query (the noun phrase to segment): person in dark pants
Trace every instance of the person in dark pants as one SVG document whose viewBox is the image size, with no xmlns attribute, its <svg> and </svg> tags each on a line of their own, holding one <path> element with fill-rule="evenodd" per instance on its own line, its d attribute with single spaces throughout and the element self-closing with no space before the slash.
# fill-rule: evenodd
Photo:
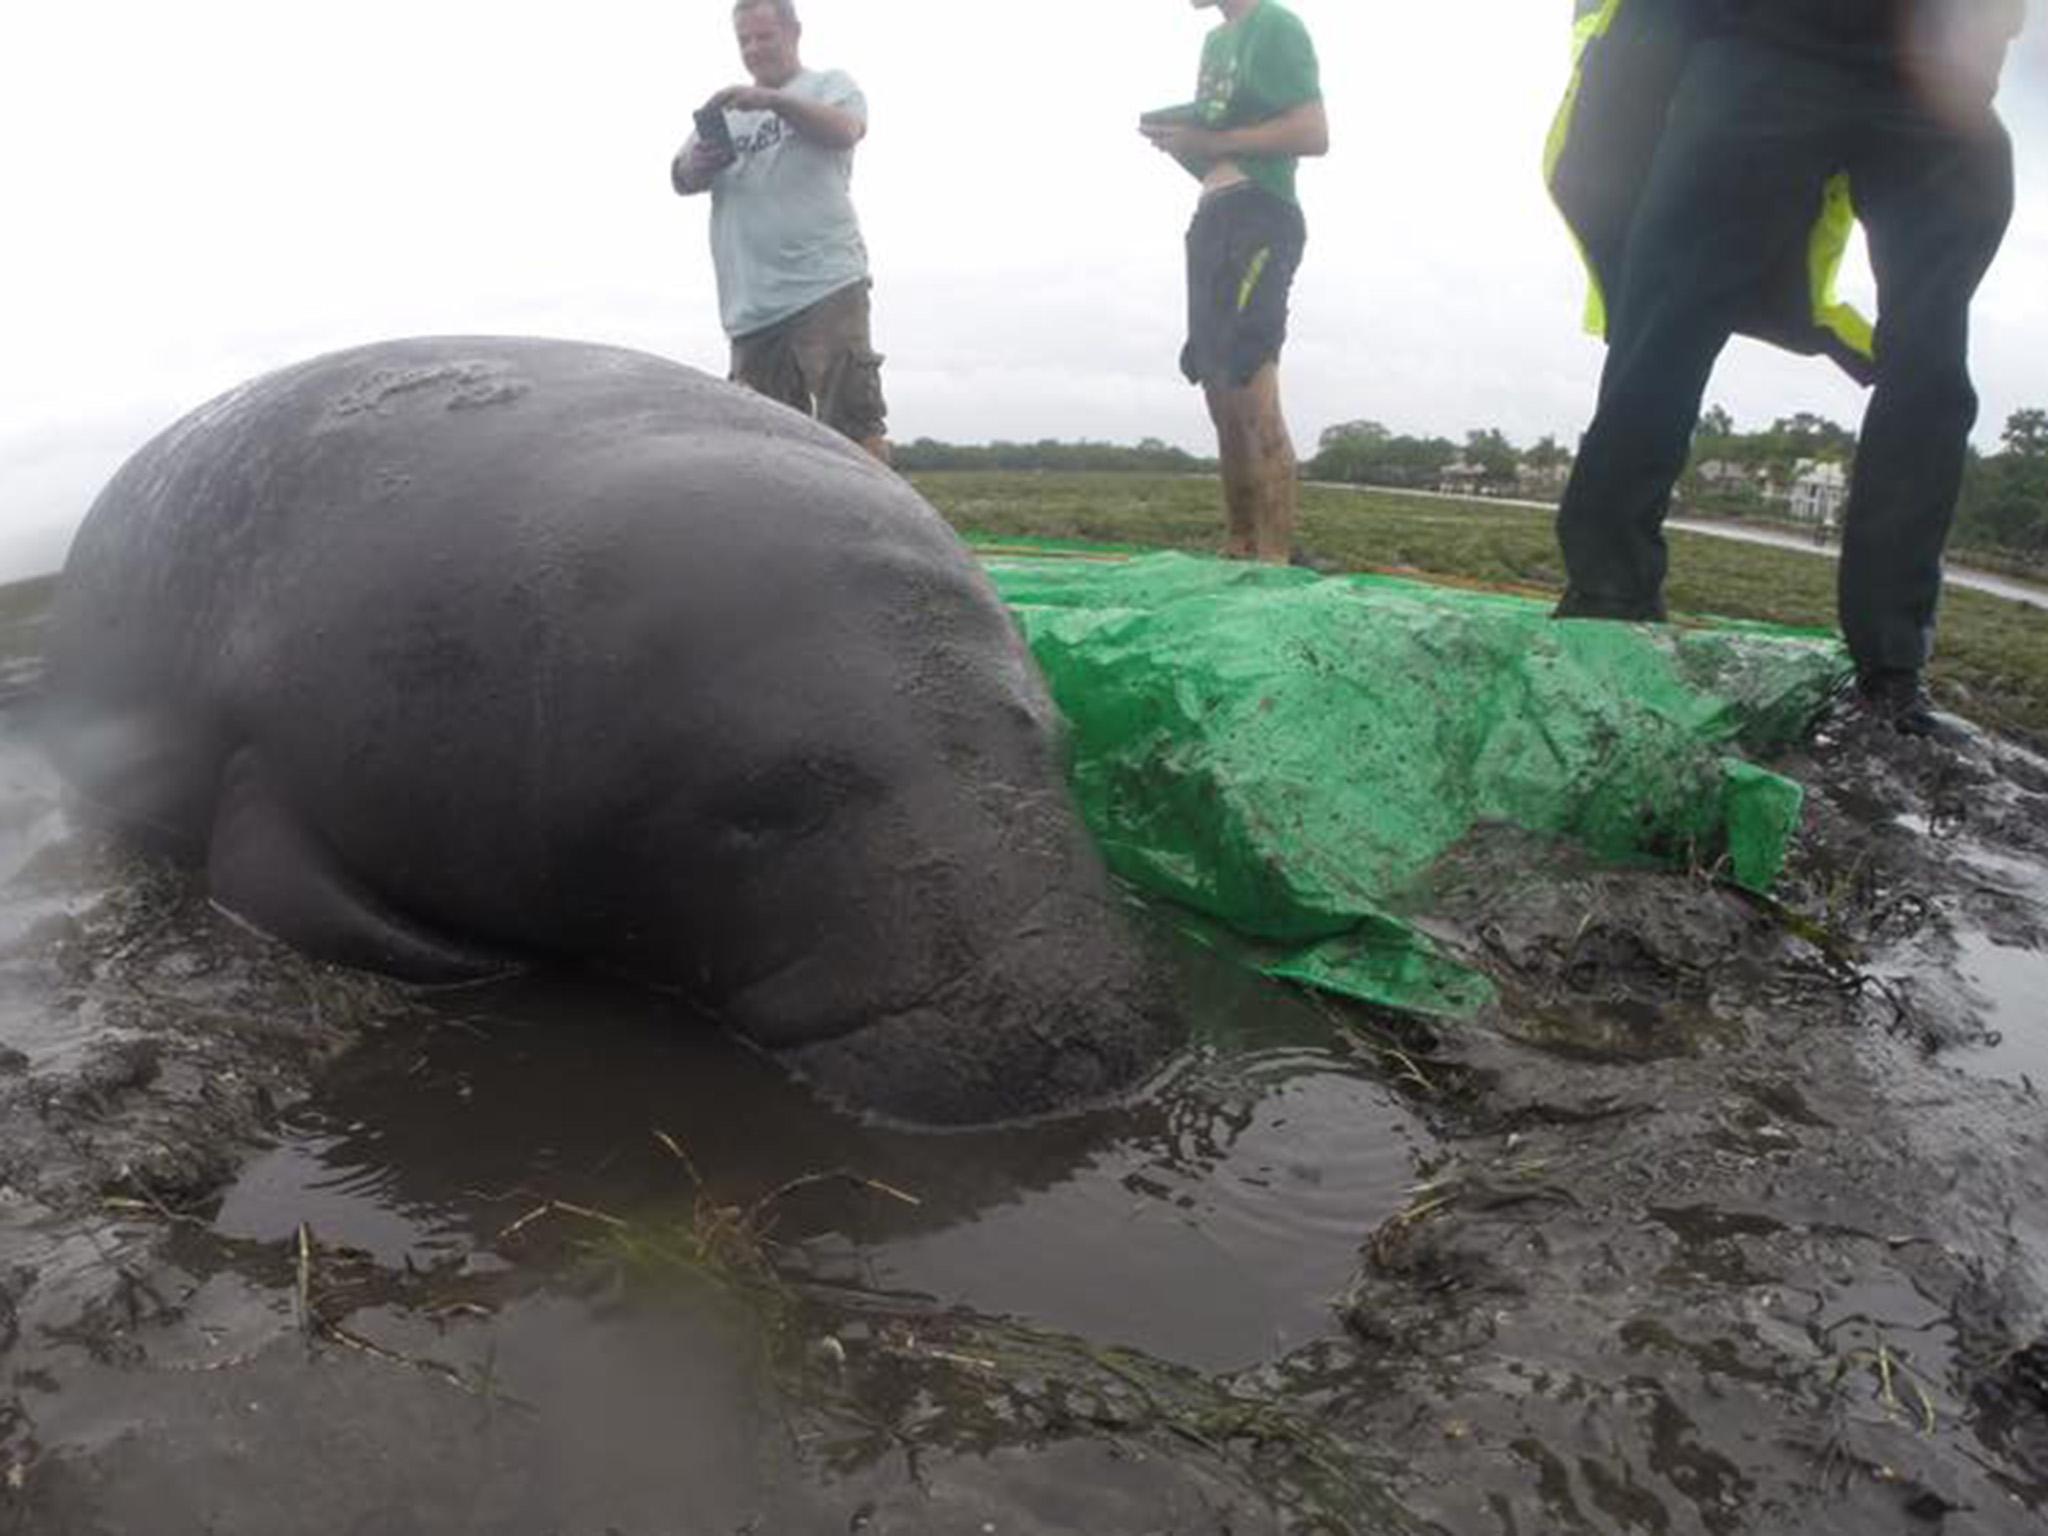
<svg viewBox="0 0 2048 1536">
<path fill-rule="evenodd" d="M 1660 621 L 1667 553 L 1661 528 L 1715 360 L 1735 330 L 1767 331 L 1751 322 L 1762 290 L 1805 265 L 1819 215 L 1839 174 L 1865 229 L 1880 313 L 1869 347 L 1873 383 L 1844 519 L 1838 603 L 1863 708 L 1904 733 L 1937 732 L 1920 678 L 1931 653 L 1941 569 L 1978 402 L 1967 369 L 1968 307 L 2000 244 L 2013 207 L 2011 144 L 1990 103 L 2006 46 L 2021 22 L 2019 0 L 1698 0 L 1667 112 L 1628 224 L 1608 316 L 1609 353 L 1595 411 L 1559 512 L 1558 530 L 1569 579 L 1559 616 Z M 1817 313 L 1832 299 L 1817 279 L 1812 294 Z"/>
</svg>

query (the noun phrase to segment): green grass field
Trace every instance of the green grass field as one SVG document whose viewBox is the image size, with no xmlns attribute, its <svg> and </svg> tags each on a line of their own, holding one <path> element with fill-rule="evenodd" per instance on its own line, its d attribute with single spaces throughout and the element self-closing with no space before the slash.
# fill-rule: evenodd
<svg viewBox="0 0 2048 1536">
<path fill-rule="evenodd" d="M 1555 595 L 1563 573 L 1546 514 L 1484 503 L 1307 487 L 1303 496 L 1301 543 L 1314 555 L 1346 570 L 1399 571 Z M 913 477 L 918 488 L 962 532 L 1008 537 L 1062 538 L 1198 551 L 1212 551 L 1220 541 L 1220 489 L 1203 477 L 1042 473 L 930 473 Z M 2038 745 L 2048 743 L 2048 611 L 1973 592 L 1952 590 L 1946 598 L 1933 682 L 1942 702 L 1977 721 Z M 1834 614 L 1834 563 L 1805 554 L 1674 531 L 1669 599 L 1676 611 L 1829 628 Z M 40 580 L 0 589 L 0 628 L 12 649 L 32 642 L 33 624 L 48 601 L 50 581 Z"/>
<path fill-rule="evenodd" d="M 1346 570 L 1397 571 L 1556 595 L 1562 584 L 1562 567 L 1546 513 L 1485 503 L 1308 487 L 1303 494 L 1300 542 L 1312 555 Z M 1207 552 L 1220 543 L 1220 491 L 1206 478 L 1110 475 L 933 473 L 914 477 L 918 488 L 962 532 L 997 536 L 1065 538 Z M 2048 610 L 1953 588 L 1946 596 L 1932 685 L 1944 704 L 1992 728 L 2037 743 L 2048 742 Z M 1809 555 L 1674 530 L 1668 597 L 1674 611 L 1818 627 L 1833 626 L 1835 564 Z"/>
</svg>

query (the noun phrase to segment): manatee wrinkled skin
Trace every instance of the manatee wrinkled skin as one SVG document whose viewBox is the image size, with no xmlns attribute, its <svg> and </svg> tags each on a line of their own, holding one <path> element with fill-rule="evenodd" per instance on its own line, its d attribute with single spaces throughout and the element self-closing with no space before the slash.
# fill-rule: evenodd
<svg viewBox="0 0 2048 1536">
<path fill-rule="evenodd" d="M 1145 955 L 1065 791 L 1057 715 L 1007 614 L 967 552 L 916 492 L 834 434 L 780 407 L 655 356 L 587 344 L 507 338 L 429 338 L 369 345 L 266 375 L 203 406 L 141 449 L 102 492 L 71 547 L 48 642 L 51 755 L 90 804 L 203 860 L 213 899 L 251 924 L 317 956 L 422 981 L 462 980 L 530 962 L 586 965 L 685 993 L 846 1103 L 902 1119 L 951 1124 L 1041 1113 L 1101 1098 L 1138 1081 L 1174 1044 Z"/>
</svg>

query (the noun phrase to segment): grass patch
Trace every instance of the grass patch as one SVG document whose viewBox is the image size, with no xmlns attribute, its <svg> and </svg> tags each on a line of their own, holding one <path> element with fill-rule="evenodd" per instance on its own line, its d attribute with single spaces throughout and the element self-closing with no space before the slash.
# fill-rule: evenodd
<svg viewBox="0 0 2048 1536">
<path fill-rule="evenodd" d="M 991 1316 L 908 1293 L 876 1291 L 815 1278 L 800 1253 L 773 1235 L 785 1199 L 817 1185 L 852 1185 L 879 1199 L 916 1206 L 917 1196 L 843 1168 L 793 1179 L 746 1205 L 714 1198 L 682 1145 L 663 1131 L 654 1138 L 677 1159 L 693 1196 L 682 1212 L 631 1218 L 546 1199 L 498 1233 L 498 1246 L 543 1223 L 565 1222 L 590 1276 L 613 1275 L 649 1293 L 715 1297 L 731 1306 L 758 1352 L 757 1362 L 780 1395 L 796 1435 L 825 1474 L 844 1477 L 889 1457 L 903 1457 L 916 1472 L 927 1456 L 980 1457 L 1067 1440 L 1094 1440 L 1131 1456 L 1182 1459 L 1286 1518 L 1289 1530 L 1333 1536 L 1400 1536 L 1419 1531 L 1388 1490 L 1396 1470 L 1392 1462 L 1342 1438 L 1312 1389 L 1301 1392 L 1283 1369 L 1217 1376 L 1009 1317 Z"/>
<path fill-rule="evenodd" d="M 1562 589 L 1563 570 L 1548 514 L 1520 507 L 1305 486 L 1299 538 L 1307 551 L 1345 570 L 1420 574 L 1553 596 Z M 1212 553 L 1221 539 L 1220 490 L 1213 477 L 1132 475 L 929 473 L 913 482 L 957 529 L 982 535 L 1076 539 Z M 1929 678 L 1942 702 L 1988 727 L 2037 743 L 2048 740 L 2048 610 L 1972 591 L 1951 589 L 1944 598 L 1940 648 Z M 1678 612 L 1824 628 L 1834 626 L 1836 565 L 1812 555 L 1673 530 L 1668 602 Z"/>
<path fill-rule="evenodd" d="M 765 1233 L 748 1233 L 736 1264 L 731 1234 L 695 1231 L 703 1212 L 688 1223 L 652 1226 L 619 1223 L 591 1251 L 595 1259 L 617 1259 L 652 1293 L 707 1286 L 753 1319 L 761 1361 L 815 1464 L 828 1477 L 846 1477 L 893 1457 L 918 1470 L 928 1458 L 986 1458 L 1006 1449 L 1029 1450 L 1067 1441 L 1097 1441 L 1124 1456 L 1185 1462 L 1247 1500 L 1283 1515 L 1289 1530 L 1333 1536 L 1404 1536 L 1418 1532 L 1389 1489 L 1397 1470 L 1392 1461 L 1346 1439 L 1310 1391 L 1299 1391 L 1285 1370 L 1217 1376 L 1010 1317 L 989 1316 L 924 1298 L 813 1283 L 797 1267 L 786 1274 L 776 1266 L 781 1254 Z"/>
</svg>

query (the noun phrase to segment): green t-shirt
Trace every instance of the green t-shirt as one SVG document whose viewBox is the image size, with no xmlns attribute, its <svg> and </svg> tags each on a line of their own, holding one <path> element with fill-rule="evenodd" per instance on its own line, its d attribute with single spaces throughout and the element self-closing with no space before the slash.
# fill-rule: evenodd
<svg viewBox="0 0 2048 1536">
<path fill-rule="evenodd" d="M 1249 13 L 1212 31 L 1205 41 L 1194 106 L 1198 123 L 1210 129 L 1231 129 L 1259 123 L 1321 97 L 1318 62 L 1311 38 L 1301 20 L 1274 0 L 1262 0 Z M 1253 181 L 1291 202 L 1296 200 L 1296 156 L 1239 156 L 1236 161 Z"/>
</svg>

